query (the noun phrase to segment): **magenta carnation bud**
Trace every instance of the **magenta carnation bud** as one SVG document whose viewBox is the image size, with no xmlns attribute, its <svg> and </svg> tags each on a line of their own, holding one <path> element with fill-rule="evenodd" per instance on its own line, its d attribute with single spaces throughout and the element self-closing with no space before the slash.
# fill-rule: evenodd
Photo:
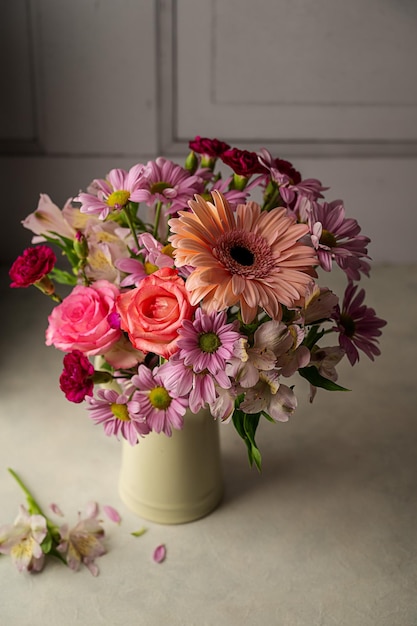
<svg viewBox="0 0 417 626">
<path fill-rule="evenodd" d="M 40 245 L 35 247 L 26 248 L 22 254 L 13 263 L 9 271 L 9 275 L 12 280 L 11 287 L 18 288 L 27 287 L 41 281 L 53 268 L 56 262 L 56 256 L 51 248 L 44 245 Z"/>
<path fill-rule="evenodd" d="M 64 392 L 67 399 L 75 403 L 81 403 L 87 395 L 92 397 L 94 384 L 93 382 L 94 368 L 87 357 L 80 350 L 75 350 L 70 353 L 65 355 L 63 362 L 64 368 L 59 380 L 61 390 Z"/>
</svg>

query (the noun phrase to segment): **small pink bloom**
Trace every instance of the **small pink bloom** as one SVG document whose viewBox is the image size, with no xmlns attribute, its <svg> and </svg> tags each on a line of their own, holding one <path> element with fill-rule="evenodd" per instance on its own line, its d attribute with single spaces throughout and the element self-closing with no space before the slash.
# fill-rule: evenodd
<svg viewBox="0 0 417 626">
<path fill-rule="evenodd" d="M 106 550 L 104 544 L 105 533 L 100 520 L 97 519 L 98 511 L 98 507 L 95 503 L 91 503 L 83 519 L 79 513 L 79 520 L 75 527 L 70 530 L 66 524 L 60 527 L 61 543 L 57 546 L 57 550 L 65 555 L 68 566 L 75 571 L 79 570 L 81 564 L 83 564 L 88 568 L 92 575 L 97 576 L 99 572 L 98 568 L 95 562 L 96 558 L 106 554 Z"/>
<path fill-rule="evenodd" d="M 166 547 L 164 544 L 160 544 L 154 551 L 153 556 L 153 560 L 157 563 L 161 563 L 165 560 L 166 556 Z"/>
<path fill-rule="evenodd" d="M 79 403 L 83 401 L 86 395 L 92 396 L 93 392 L 94 382 L 93 384 L 94 367 L 87 357 L 80 350 L 75 350 L 65 356 L 63 360 L 64 368 L 59 380 L 61 389 L 64 393 L 67 399 L 75 403 Z"/>
<path fill-rule="evenodd" d="M 9 270 L 9 275 L 12 280 L 11 287 L 16 288 L 27 287 L 42 280 L 53 268 L 56 262 L 56 256 L 50 247 L 43 245 L 26 248 L 21 256 L 16 259 Z"/>
<path fill-rule="evenodd" d="M 168 358 L 177 351 L 178 330 L 185 319 L 191 319 L 194 309 L 190 303 L 184 281 L 180 278 L 177 271 L 171 268 L 162 268 L 142 280 L 139 287 L 122 294 L 118 297 L 116 305 L 121 318 L 121 328 L 127 332 L 132 343 L 136 349 L 154 353 Z"/>
<path fill-rule="evenodd" d="M 46 518 L 41 515 L 30 515 L 24 506 L 20 506 L 18 515 L 13 525 L 11 524 L 0 527 L 0 554 L 10 554 L 13 561 L 19 571 L 36 572 L 41 571 L 44 564 L 45 556 L 40 545 L 46 536 L 47 532 Z"/>
<path fill-rule="evenodd" d="M 89 287 L 78 285 L 73 290 L 52 312 L 48 318 L 49 324 L 46 333 L 46 345 L 53 345 L 58 349 L 65 351 L 79 350 L 88 356 L 102 354 L 117 342 L 121 336 L 120 329 L 112 328 L 108 320 L 109 314 L 113 312 L 116 299 L 119 294 L 117 287 L 105 280 L 95 282 Z"/>
</svg>

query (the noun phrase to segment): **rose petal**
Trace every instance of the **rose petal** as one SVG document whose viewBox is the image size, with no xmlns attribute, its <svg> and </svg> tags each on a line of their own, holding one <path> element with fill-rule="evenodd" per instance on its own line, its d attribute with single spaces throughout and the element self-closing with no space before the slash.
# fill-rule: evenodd
<svg viewBox="0 0 417 626">
<path fill-rule="evenodd" d="M 153 554 L 153 560 L 157 563 L 161 563 L 165 560 L 166 556 L 166 548 L 164 544 L 160 544 L 155 550 Z"/>
<path fill-rule="evenodd" d="M 110 520 L 118 524 L 120 524 L 121 520 L 121 517 L 117 510 L 112 507 L 113 506 L 107 505 L 103 505 L 102 507 L 103 511 Z"/>
</svg>

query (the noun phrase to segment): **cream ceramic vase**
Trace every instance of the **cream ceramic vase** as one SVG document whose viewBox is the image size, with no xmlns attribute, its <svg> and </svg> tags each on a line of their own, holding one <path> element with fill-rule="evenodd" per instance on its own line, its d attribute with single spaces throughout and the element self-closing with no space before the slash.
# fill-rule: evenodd
<svg viewBox="0 0 417 626">
<path fill-rule="evenodd" d="M 119 484 L 119 491 L 122 501 L 139 517 L 162 524 L 176 524 L 190 522 L 205 516 L 214 510 L 220 502 L 223 492 L 223 480 L 220 451 L 219 426 L 207 409 L 203 409 L 197 414 L 193 414 L 188 410 L 184 417 L 184 426 L 182 430 L 174 430 L 171 438 L 161 434 L 151 433 L 145 437 L 135 446 L 131 446 L 127 441 L 123 441 L 122 460 Z"/>
</svg>

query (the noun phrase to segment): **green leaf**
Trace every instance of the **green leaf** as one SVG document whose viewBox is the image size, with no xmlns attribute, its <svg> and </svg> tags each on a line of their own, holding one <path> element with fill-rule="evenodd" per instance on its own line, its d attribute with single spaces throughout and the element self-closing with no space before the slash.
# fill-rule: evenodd
<svg viewBox="0 0 417 626">
<path fill-rule="evenodd" d="M 318 325 L 316 325 L 311 327 L 308 333 L 303 342 L 304 343 L 302 344 L 306 346 L 311 350 L 314 345 L 322 338 L 325 333 L 324 329 L 320 330 Z"/>
<path fill-rule="evenodd" d="M 232 419 L 235 427 L 238 433 L 244 441 L 247 447 L 249 462 L 252 467 L 254 462 L 260 472 L 261 469 L 261 455 L 256 443 L 255 438 L 256 431 L 259 423 L 260 413 L 254 414 L 247 414 L 239 409 L 235 409 Z"/>
<path fill-rule="evenodd" d="M 74 286 L 77 282 L 77 277 L 72 274 L 68 272 L 59 269 L 55 267 L 49 272 L 49 276 L 54 280 L 59 283 Z"/>
<path fill-rule="evenodd" d="M 307 367 L 298 369 L 300 375 L 313 385 L 313 386 L 323 388 L 330 391 L 350 391 L 350 390 L 339 385 L 327 378 L 323 377 L 315 366 L 311 366 Z"/>
<path fill-rule="evenodd" d="M 44 554 L 48 554 L 51 550 L 53 546 L 53 542 L 52 537 L 50 533 L 47 533 L 46 537 L 44 539 L 41 544 L 41 547 Z"/>
<path fill-rule="evenodd" d="M 136 531 L 134 531 L 130 534 L 135 537 L 139 537 L 146 533 L 147 532 L 147 528 L 144 527 Z"/>
</svg>

